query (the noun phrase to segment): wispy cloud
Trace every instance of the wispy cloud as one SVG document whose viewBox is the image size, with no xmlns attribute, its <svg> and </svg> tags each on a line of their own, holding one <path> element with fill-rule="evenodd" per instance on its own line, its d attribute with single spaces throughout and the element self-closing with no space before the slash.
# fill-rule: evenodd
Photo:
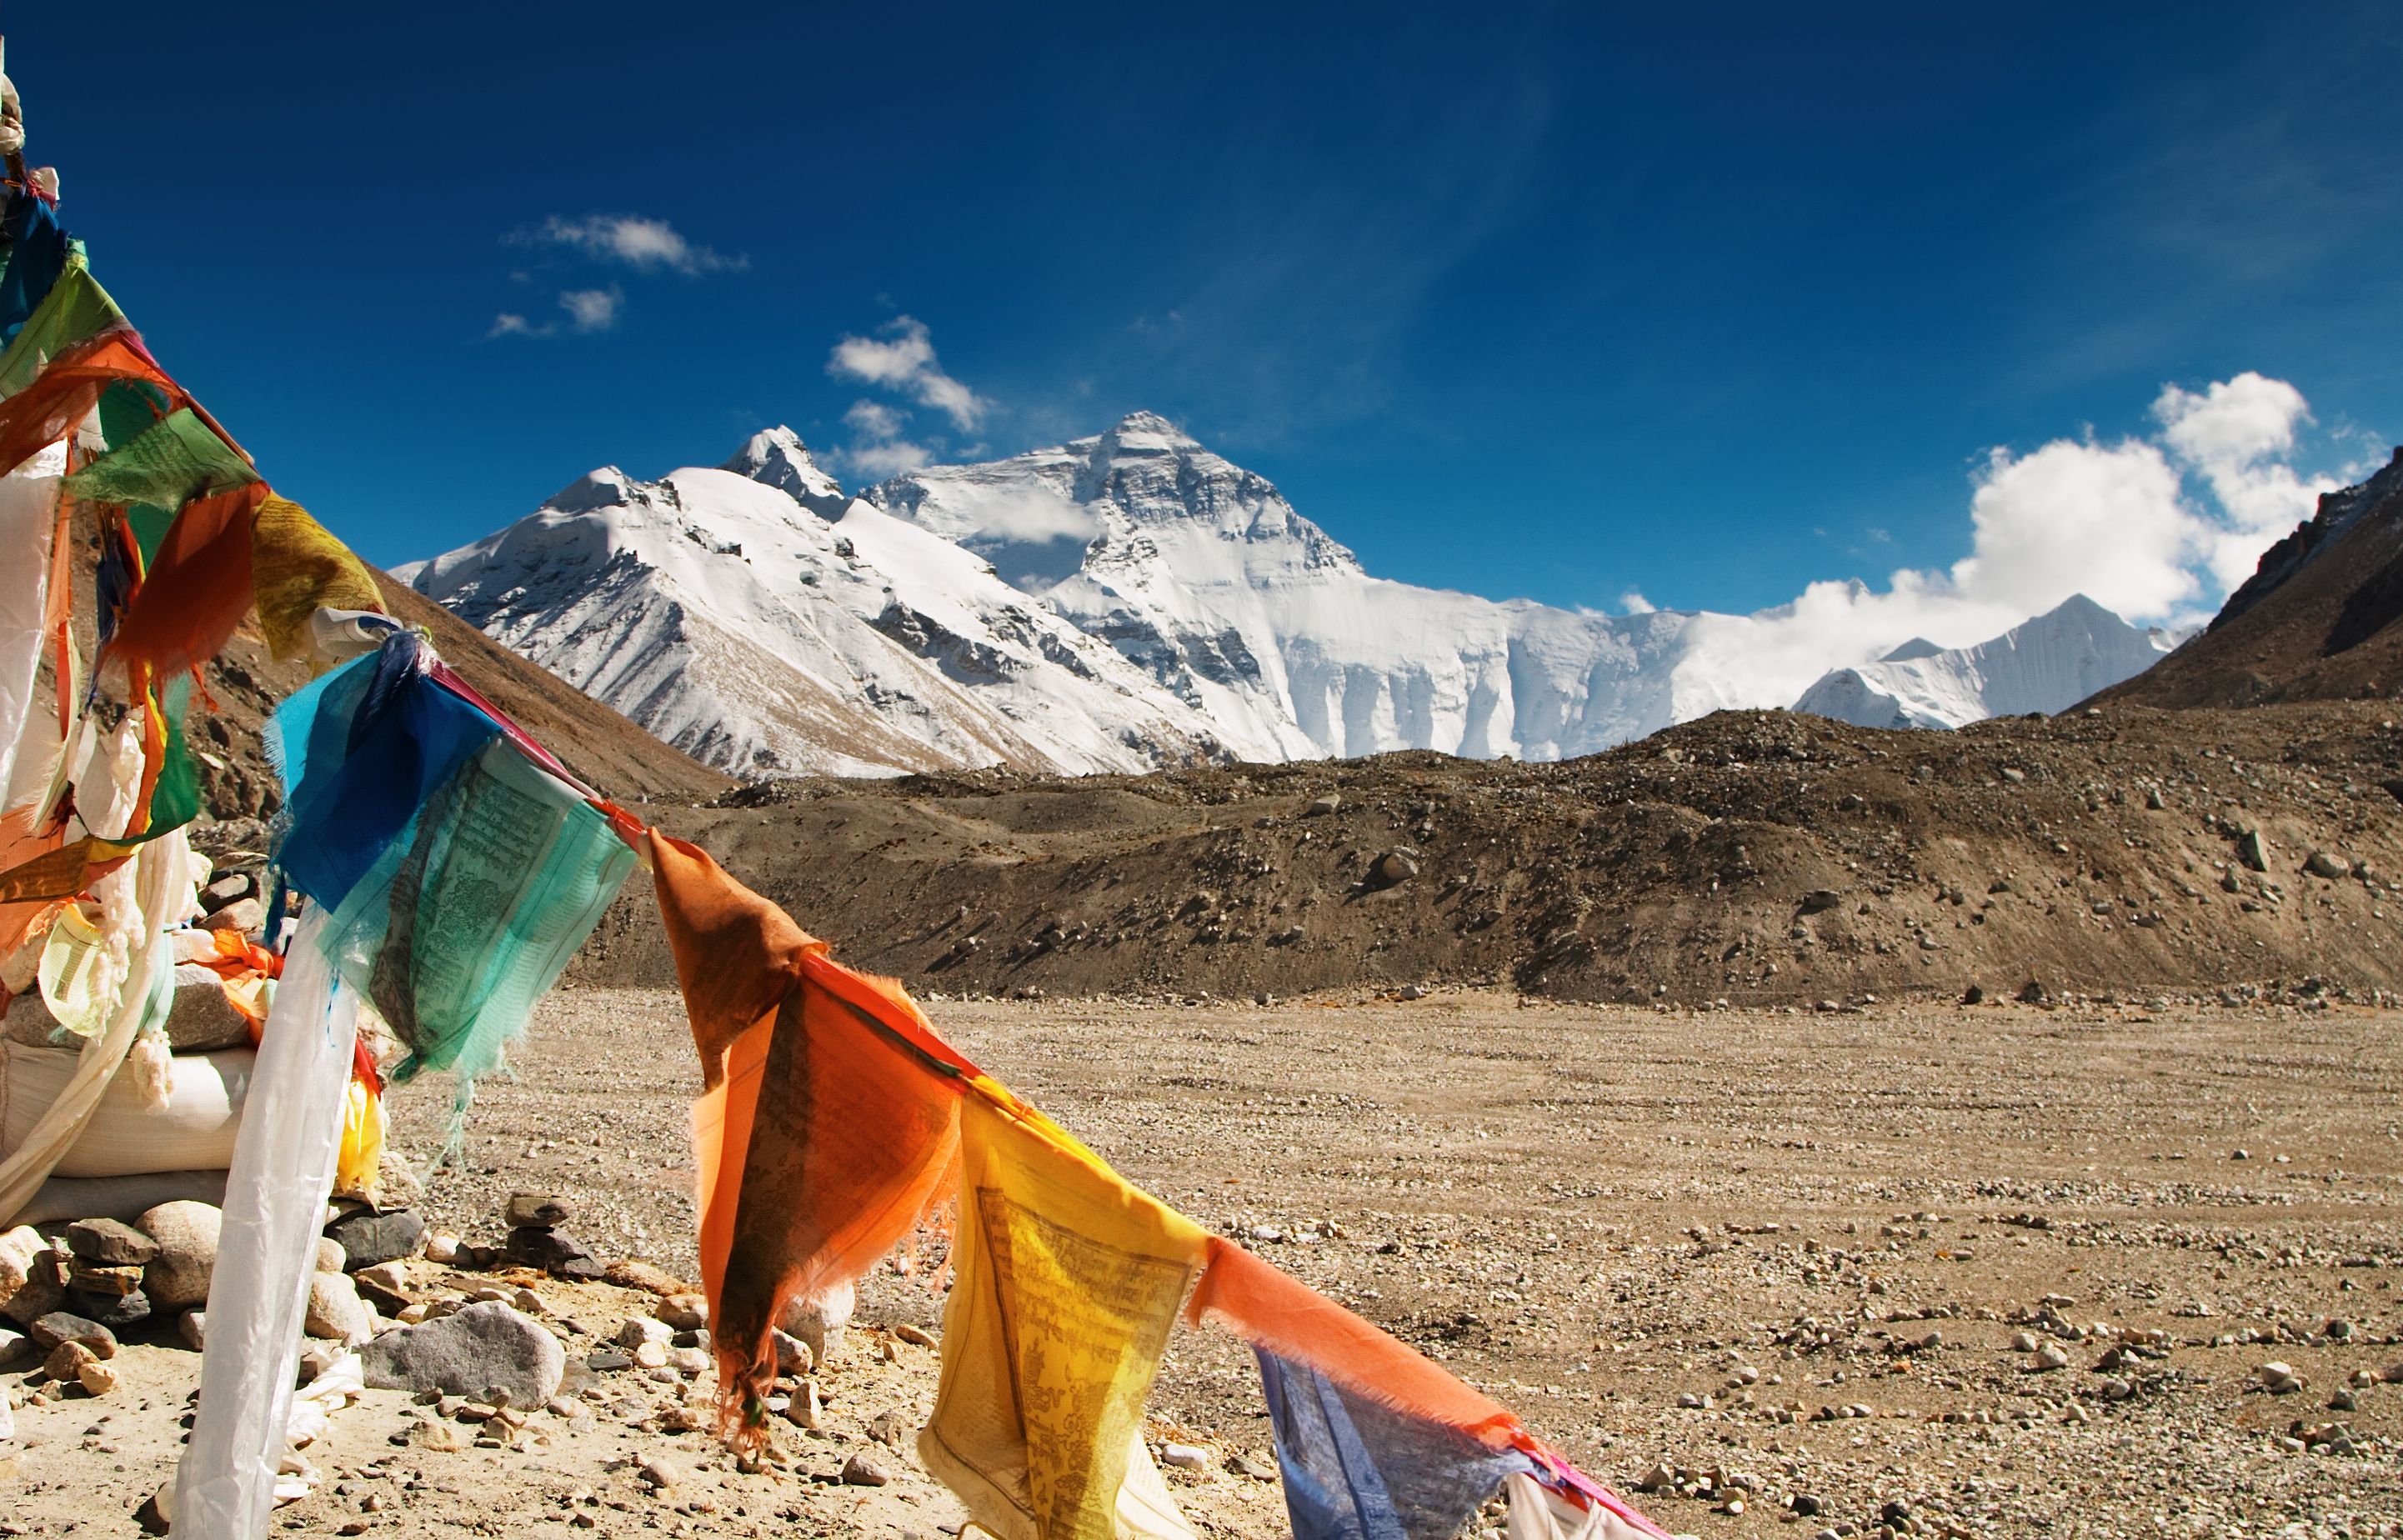
<svg viewBox="0 0 2403 1540">
<path fill-rule="evenodd" d="M 876 337 L 845 336 L 833 348 L 826 369 L 834 378 L 858 381 L 906 395 L 924 406 L 944 413 L 963 432 L 974 431 L 993 404 L 941 368 L 926 325 L 905 314 L 879 328 Z"/>
<path fill-rule="evenodd" d="M 603 332 L 615 328 L 623 306 L 624 295 L 617 285 L 601 288 L 563 291 L 557 298 L 558 306 L 566 312 L 565 318 L 536 325 L 521 312 L 503 312 L 497 316 L 487 333 L 488 338 L 513 336 L 539 339 L 569 334 L 577 335 Z"/>
<path fill-rule="evenodd" d="M 905 437 L 908 413 L 877 402 L 860 399 L 847 410 L 843 420 L 854 435 L 848 447 L 837 452 L 846 467 L 862 477 L 880 480 L 931 464 L 934 455 L 930 449 Z"/>
<path fill-rule="evenodd" d="M 593 215 L 572 219 L 553 215 L 538 227 L 516 232 L 510 238 L 515 244 L 564 246 L 599 260 L 618 262 L 643 271 L 671 271 L 690 275 L 747 269 L 748 256 L 723 256 L 706 245 L 695 244 L 665 220 L 632 214 Z"/>
<path fill-rule="evenodd" d="M 553 215 L 538 225 L 521 228 L 503 237 L 506 245 L 558 255 L 526 263 L 526 270 L 510 273 L 513 282 L 543 287 L 566 279 L 567 271 L 594 263 L 629 269 L 643 275 L 670 272 L 692 276 L 747 269 L 747 256 L 729 257 L 689 240 L 665 220 L 629 213 L 568 218 Z M 567 318 L 536 323 L 521 311 L 498 313 L 485 336 L 539 338 L 598 333 L 615 329 L 626 307 L 626 292 L 616 284 L 557 289 L 554 298 Z"/>
</svg>

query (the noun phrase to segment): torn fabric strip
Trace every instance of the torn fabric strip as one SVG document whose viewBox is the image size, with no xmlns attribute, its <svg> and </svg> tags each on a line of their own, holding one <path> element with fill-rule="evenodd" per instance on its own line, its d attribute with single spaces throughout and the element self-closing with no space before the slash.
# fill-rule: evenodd
<svg viewBox="0 0 2403 1540">
<path fill-rule="evenodd" d="M 338 1163 L 355 1034 L 357 995 L 335 977 L 317 944 L 322 910 L 304 914 L 266 1026 L 226 1186 L 223 1225 L 206 1307 L 209 1328 L 192 1435 L 177 1467 L 173 1533 L 213 1540 L 264 1534 L 275 1498 L 275 1479 L 284 1447 L 314 1255 Z"/>
</svg>

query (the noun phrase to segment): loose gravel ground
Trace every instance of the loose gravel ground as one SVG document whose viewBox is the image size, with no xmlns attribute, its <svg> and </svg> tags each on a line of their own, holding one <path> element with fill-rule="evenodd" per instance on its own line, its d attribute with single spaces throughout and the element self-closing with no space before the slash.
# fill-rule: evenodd
<svg viewBox="0 0 2403 1540">
<path fill-rule="evenodd" d="M 1151 1190 L 1398 1333 L 1516 1408 L 1531 1423 L 1677 1533 L 1735 1534 L 2403 1534 L 2403 1353 L 2399 1019 L 2366 1010 L 1875 1007 L 1864 1014 L 1691 1013 L 1560 1006 L 1491 993 L 1442 993 L 1414 1003 L 1332 996 L 1266 1008 L 951 1001 L 929 1007 L 948 1035 Z M 874 1329 L 856 1334 L 827 1434 L 795 1437 L 791 1473 L 739 1473 L 654 1404 L 613 1378 L 588 1429 L 543 1421 L 541 1450 L 391 1451 L 378 1398 L 338 1418 L 335 1478 L 285 1521 L 412 1533 L 921 1533 L 951 1529 L 959 1511 L 896 1451 L 897 1481 L 870 1494 L 831 1479 L 882 1410 L 915 1417 L 932 1398 L 933 1356 L 909 1349 L 883 1362 Z M 465 1167 L 438 1173 L 424 1200 L 438 1225 L 496 1240 L 499 1201 L 521 1187 L 567 1193 L 588 1243 L 689 1272 L 689 1049 L 674 995 L 580 989 L 546 1003 L 521 1079 L 489 1088 L 475 1108 Z M 1153 1402 L 1153 1435 L 1204 1445 L 1221 1463 L 1171 1478 L 1204 1533 L 1284 1533 L 1275 1487 L 1230 1466 L 1269 1448 L 1249 1354 L 1221 1334 L 1179 1330 Z M 863 1324 L 938 1325 L 941 1302 L 917 1269 L 882 1269 L 863 1292 Z M 49 1492 L 107 1468 L 73 1399 L 48 1409 L 79 1424 L 27 1456 Z M 448 1090 L 425 1085 L 396 1096 L 402 1145 L 429 1150 Z M 630 1463 L 650 1453 L 686 1463 L 690 1485 L 653 1495 Z M 604 1335 L 624 1300 L 562 1304 Z M 2261 1369 L 2285 1364 L 2299 1386 L 2273 1394 Z M 144 1394 L 164 1409 L 181 1404 L 170 1375 Z M 131 1492 L 156 1463 L 113 1478 Z"/>
</svg>

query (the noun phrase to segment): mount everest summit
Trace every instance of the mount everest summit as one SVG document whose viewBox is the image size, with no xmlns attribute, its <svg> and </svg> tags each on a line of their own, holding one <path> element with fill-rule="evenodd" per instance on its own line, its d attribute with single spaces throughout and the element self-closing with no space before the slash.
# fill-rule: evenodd
<svg viewBox="0 0 2403 1540">
<path fill-rule="evenodd" d="M 1420 588 L 1376 577 L 1259 476 L 1229 463 L 1152 413 L 1135 413 L 1101 435 L 987 464 L 919 468 L 850 497 L 787 428 L 758 433 L 721 467 L 679 469 L 654 482 L 596 469 L 497 534 L 395 572 L 408 585 L 698 758 L 736 774 L 877 773 L 990 765 L 1063 772 L 1134 770 L 1205 758 L 1281 760 L 1423 748 L 1476 757 L 1562 758 L 1597 751 L 1723 706 L 1757 705 L 1711 665 L 1715 645 L 1757 618 L 1669 610 L 1618 616 Z M 2001 710 L 2057 710 L 2144 667 L 2160 646 L 2082 599 L 1990 645 L 2008 656 L 1931 669 L 1924 687 L 1875 672 L 1936 662 L 1903 657 L 1829 675 L 1805 694 L 1806 708 L 1854 720 L 1952 726 Z M 2078 624 L 2042 629 L 2078 604 Z"/>
</svg>

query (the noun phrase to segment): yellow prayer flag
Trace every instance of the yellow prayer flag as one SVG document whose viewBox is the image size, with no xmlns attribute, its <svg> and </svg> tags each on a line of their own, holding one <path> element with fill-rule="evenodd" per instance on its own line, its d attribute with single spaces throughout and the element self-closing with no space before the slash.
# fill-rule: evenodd
<svg viewBox="0 0 2403 1540">
<path fill-rule="evenodd" d="M 978 1525 L 1003 1540 L 1118 1540 L 1128 1536 L 1190 1537 L 1142 1439 L 1142 1410 L 1185 1289 L 1202 1259 L 1207 1236 L 1196 1225 L 1124 1182 L 1063 1131 L 989 1080 L 961 1103 L 961 1201 L 937 1408 L 918 1445 L 927 1467 L 964 1499 Z"/>
</svg>

